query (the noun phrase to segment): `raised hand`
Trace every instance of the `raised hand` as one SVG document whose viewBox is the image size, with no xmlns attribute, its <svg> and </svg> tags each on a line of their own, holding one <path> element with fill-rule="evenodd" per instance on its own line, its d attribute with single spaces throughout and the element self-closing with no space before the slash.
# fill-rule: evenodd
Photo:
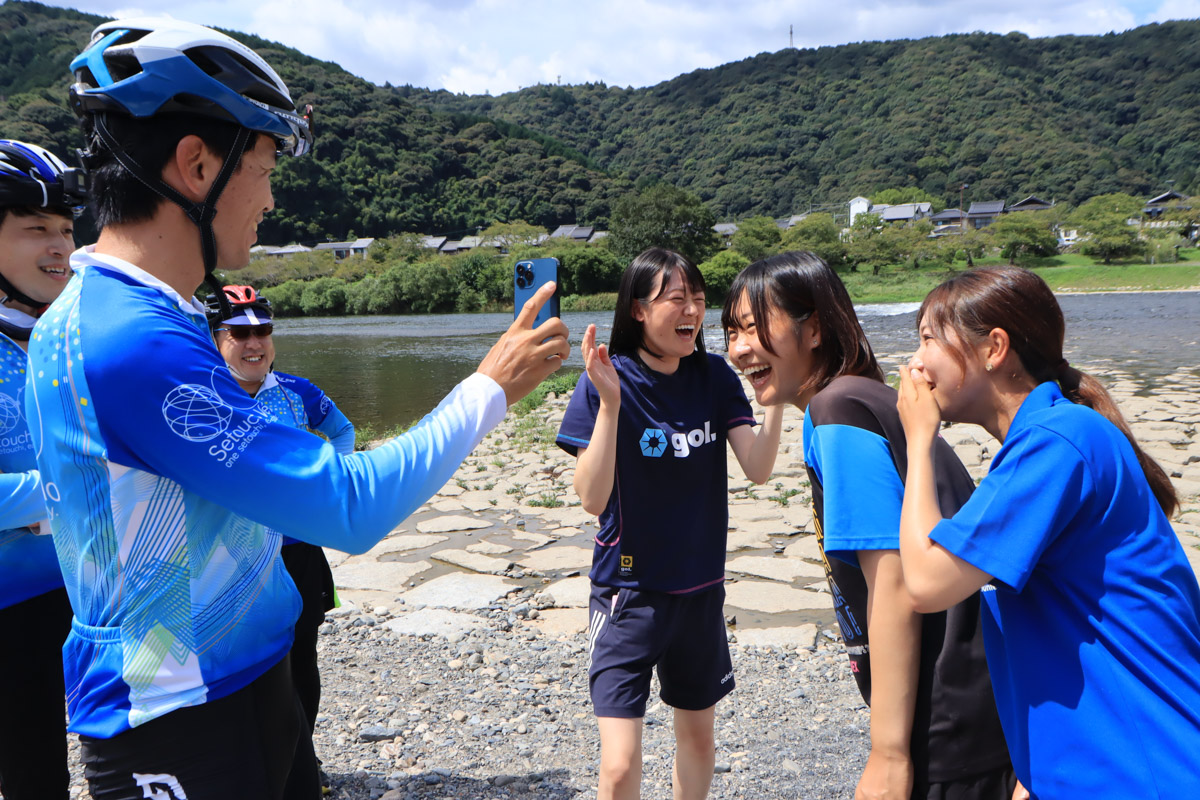
<svg viewBox="0 0 1200 800">
<path fill-rule="evenodd" d="M 559 368 L 570 352 L 567 327 L 558 316 L 551 318 L 535 329 L 532 325 L 536 315 L 553 294 L 556 288 L 554 283 L 547 283 L 526 301 L 517 317 L 480 363 L 477 371 L 495 380 L 504 391 L 509 406 L 526 395 L 543 380 Z"/>
<path fill-rule="evenodd" d="M 910 443 L 932 444 L 936 437 L 941 420 L 941 411 L 922 370 L 922 364 L 915 356 L 908 364 L 900 369 L 900 383 L 897 406 L 906 437 Z"/>
<path fill-rule="evenodd" d="M 619 377 L 611 361 L 606 344 L 596 345 L 596 325 L 588 325 L 582 343 L 582 353 L 587 373 L 598 393 L 602 403 L 616 409 L 620 404 L 620 386 Z"/>
</svg>

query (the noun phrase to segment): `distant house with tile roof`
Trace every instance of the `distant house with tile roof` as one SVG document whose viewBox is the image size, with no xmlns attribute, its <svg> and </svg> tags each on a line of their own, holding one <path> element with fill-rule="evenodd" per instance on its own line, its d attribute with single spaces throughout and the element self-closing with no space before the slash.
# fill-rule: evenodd
<svg viewBox="0 0 1200 800">
<path fill-rule="evenodd" d="M 1005 202 L 1001 200 L 973 202 L 967 212 L 967 224 L 975 229 L 980 229 L 993 223 L 1005 211 Z"/>
<path fill-rule="evenodd" d="M 350 242 L 326 242 L 318 244 L 312 249 L 316 251 L 332 251 L 337 261 L 355 255 L 365 258 L 368 250 L 375 240 L 374 238 L 360 238 Z"/>
<path fill-rule="evenodd" d="M 293 255 L 298 253 L 311 252 L 313 248 L 298 244 L 290 244 L 283 246 L 272 246 L 260 245 L 251 248 L 250 253 L 255 256 L 267 256 L 284 257 Z"/>
<path fill-rule="evenodd" d="M 1004 210 L 1008 213 L 1023 211 L 1030 211 L 1047 210 L 1054 207 L 1054 202 L 1047 202 L 1034 195 L 1030 196 L 1016 203 L 1007 206 Z"/>
<path fill-rule="evenodd" d="M 1154 220 L 1162 216 L 1165 212 L 1171 208 L 1172 204 L 1178 204 L 1191 198 L 1172 190 L 1161 194 L 1147 201 L 1143 209 L 1144 214 Z"/>
</svg>

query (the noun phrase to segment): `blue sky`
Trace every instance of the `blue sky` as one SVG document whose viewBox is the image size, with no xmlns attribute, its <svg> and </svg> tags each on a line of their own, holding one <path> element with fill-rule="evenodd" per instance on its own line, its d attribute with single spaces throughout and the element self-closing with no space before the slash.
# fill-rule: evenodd
<svg viewBox="0 0 1200 800">
<path fill-rule="evenodd" d="M 798 48 L 977 31 L 1004 33 L 1017 30 L 1032 36 L 1118 32 L 1153 22 L 1200 17 L 1200 0 L 1007 0 L 1001 3 L 980 3 L 973 0 L 860 0 L 842 4 L 821 0 L 519 0 L 195 0 L 185 3 L 162 0 L 42 0 L 51 4 L 114 17 L 166 14 L 204 24 L 253 33 L 336 63 L 374 82 L 448 89 L 455 92 L 499 94 L 537 83 L 601 81 L 609 85 L 642 87 L 700 68 L 708 68 L 788 46 L 790 25 Z"/>
</svg>

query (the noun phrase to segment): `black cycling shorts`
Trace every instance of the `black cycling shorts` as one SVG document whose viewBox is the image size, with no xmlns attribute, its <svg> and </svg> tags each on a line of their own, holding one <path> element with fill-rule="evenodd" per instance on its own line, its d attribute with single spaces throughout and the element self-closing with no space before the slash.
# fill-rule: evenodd
<svg viewBox="0 0 1200 800">
<path fill-rule="evenodd" d="M 283 797 L 291 770 L 311 777 L 312 786 L 302 794 L 320 798 L 319 780 L 308 727 L 291 676 L 287 657 L 252 683 L 227 697 L 171 712 L 109 739 L 80 736 L 83 764 L 91 795 L 96 800 L 143 800 L 148 797 L 172 800 L 278 800 Z"/>
</svg>

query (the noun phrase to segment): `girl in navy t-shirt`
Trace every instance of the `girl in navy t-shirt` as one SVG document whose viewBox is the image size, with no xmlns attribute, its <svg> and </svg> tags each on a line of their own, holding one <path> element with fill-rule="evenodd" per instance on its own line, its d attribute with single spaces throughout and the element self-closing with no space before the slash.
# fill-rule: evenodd
<svg viewBox="0 0 1200 800">
<path fill-rule="evenodd" d="M 703 278 L 696 267 L 677 253 L 654 247 L 635 258 L 621 280 L 610 346 L 595 345 L 595 326 L 589 326 L 582 343 L 586 368 L 567 408 L 556 442 L 578 458 L 573 484 L 585 509 L 601 518 L 591 573 L 590 690 L 601 738 L 600 797 L 637 797 L 640 793 L 642 724 L 653 670 L 657 668 L 663 702 L 673 707 L 677 749 L 673 774 L 676 796 L 699 797 L 707 794 L 715 762 L 714 704 L 733 689 L 734 682 L 723 617 L 725 544 L 728 525 L 726 441 L 751 481 L 762 483 L 769 477 L 779 444 L 781 409 L 769 409 L 759 434 L 753 433 L 754 417 L 738 378 L 721 357 L 706 354 L 700 334 L 705 312 Z"/>
<path fill-rule="evenodd" d="M 921 347 L 902 375 L 899 408 L 908 439 L 908 469 L 901 524 L 901 555 L 905 582 L 921 611 L 939 610 L 984 586 L 984 634 L 996 700 L 1017 775 L 1035 798 L 1161 798 L 1196 795 L 1200 778 L 1200 587 L 1168 519 L 1178 503 L 1168 476 L 1138 446 L 1111 397 L 1096 380 L 1071 367 L 1063 357 L 1064 319 L 1052 292 L 1036 274 L 1019 268 L 995 267 L 965 272 L 941 285 L 924 300 L 918 318 Z M 960 511 L 945 516 L 934 502 L 932 446 L 942 419 L 979 424 L 1002 443 L 987 476 Z"/>
</svg>

